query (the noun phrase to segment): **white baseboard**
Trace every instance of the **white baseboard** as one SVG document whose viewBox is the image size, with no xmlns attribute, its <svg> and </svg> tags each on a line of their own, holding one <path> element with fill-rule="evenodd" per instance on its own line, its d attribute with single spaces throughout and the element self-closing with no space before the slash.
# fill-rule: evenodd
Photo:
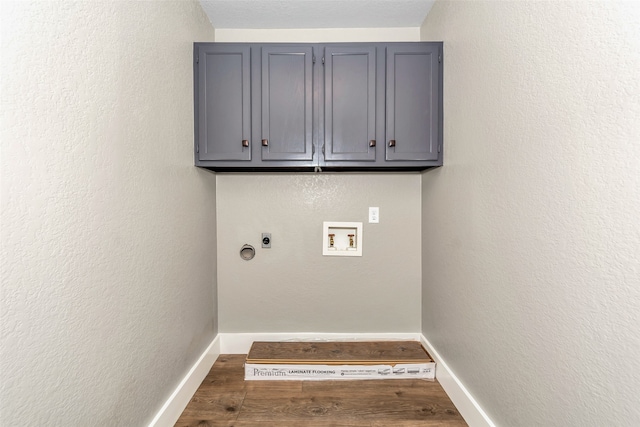
<svg viewBox="0 0 640 427">
<path fill-rule="evenodd" d="M 458 410 L 470 427 L 495 427 L 495 425 L 473 397 L 457 377 L 450 369 L 445 362 L 432 345 L 422 334 L 419 338 L 436 363 L 436 378 Z"/>
<path fill-rule="evenodd" d="M 218 335 L 211 343 L 192 367 L 151 422 L 149 427 L 164 427 L 174 426 L 180 416 L 210 370 L 220 353 L 220 335 Z"/>
<path fill-rule="evenodd" d="M 420 340 L 422 334 L 418 333 L 220 333 L 219 336 L 221 340 L 221 354 L 248 354 L 251 344 L 255 341 L 297 341 L 350 340 L 366 341 L 385 340 Z"/>
</svg>

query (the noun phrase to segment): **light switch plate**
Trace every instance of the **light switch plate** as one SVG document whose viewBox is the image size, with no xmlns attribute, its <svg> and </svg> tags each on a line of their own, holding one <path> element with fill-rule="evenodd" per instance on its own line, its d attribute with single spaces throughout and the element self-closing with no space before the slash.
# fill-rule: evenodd
<svg viewBox="0 0 640 427">
<path fill-rule="evenodd" d="M 379 223 L 379 207 L 369 207 L 369 223 Z"/>
</svg>

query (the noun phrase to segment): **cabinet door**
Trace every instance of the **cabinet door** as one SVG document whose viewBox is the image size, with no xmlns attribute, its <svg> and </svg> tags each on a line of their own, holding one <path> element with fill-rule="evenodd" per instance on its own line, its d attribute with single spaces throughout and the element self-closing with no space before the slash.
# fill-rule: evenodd
<svg viewBox="0 0 640 427">
<path fill-rule="evenodd" d="M 390 45 L 387 49 L 387 60 L 386 111 L 387 115 L 386 132 L 386 161 L 429 161 L 438 159 L 439 107 L 439 44 L 416 44 L 414 45 Z"/>
<path fill-rule="evenodd" d="M 326 161 L 376 161 L 376 48 L 372 45 L 355 47 L 340 47 L 334 46 L 326 47 L 324 55 L 325 61 L 325 75 L 324 146 L 324 157 Z"/>
<path fill-rule="evenodd" d="M 223 161 L 251 161 L 250 80 L 250 46 L 208 45 L 199 46 L 198 55 L 198 71 L 196 93 L 197 98 L 196 109 L 198 139 L 197 146 L 197 155 L 200 160 Z"/>
<path fill-rule="evenodd" d="M 262 161 L 283 161 L 287 160 L 308 161 L 313 160 L 313 111 L 312 107 L 313 97 L 313 48 L 309 46 L 262 46 L 261 77 L 262 90 L 261 127 Z"/>
</svg>

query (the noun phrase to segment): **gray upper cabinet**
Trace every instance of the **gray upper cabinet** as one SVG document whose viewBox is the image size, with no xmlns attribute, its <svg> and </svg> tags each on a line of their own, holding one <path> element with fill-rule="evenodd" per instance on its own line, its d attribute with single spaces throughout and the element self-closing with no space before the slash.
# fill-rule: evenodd
<svg viewBox="0 0 640 427">
<path fill-rule="evenodd" d="M 363 45 L 358 47 L 344 46 L 328 46 L 324 52 L 325 63 L 324 76 L 324 154 L 325 166 L 334 162 L 347 161 L 372 162 L 376 160 L 376 86 L 377 80 L 376 47 L 372 45 Z"/>
<path fill-rule="evenodd" d="M 441 102 L 439 96 L 441 85 L 439 69 L 441 50 L 437 44 L 420 43 L 415 45 L 405 44 L 387 47 L 386 124 L 386 161 L 437 161 L 440 147 L 439 130 Z"/>
<path fill-rule="evenodd" d="M 255 44 L 231 43 L 195 43 L 194 50 L 196 165 L 222 171 L 283 170 L 309 171 L 319 167 L 325 170 L 419 170 L 442 165 L 442 42 L 414 42 L 407 43 Z"/>
<path fill-rule="evenodd" d="M 202 46 L 196 59 L 195 80 L 198 90 L 195 91 L 196 131 L 196 159 L 206 161 L 247 161 L 252 159 L 249 142 L 251 138 L 250 91 L 250 50 L 248 46 L 219 45 L 208 44 Z"/>
<path fill-rule="evenodd" d="M 261 148 L 262 146 L 261 159 L 266 162 L 279 161 L 304 161 L 311 162 L 313 158 L 313 48 L 309 46 L 266 46 L 261 48 Z"/>
</svg>

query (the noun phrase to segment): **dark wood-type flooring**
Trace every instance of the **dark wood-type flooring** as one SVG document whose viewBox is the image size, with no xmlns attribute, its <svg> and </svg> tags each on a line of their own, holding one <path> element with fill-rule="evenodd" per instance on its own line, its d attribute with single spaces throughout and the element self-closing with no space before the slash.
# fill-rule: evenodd
<svg viewBox="0 0 640 427">
<path fill-rule="evenodd" d="M 216 362 L 179 419 L 175 426 L 216 426 L 233 427 L 272 426 L 276 427 L 327 426 L 344 427 L 349 426 L 388 427 L 439 426 L 463 426 L 467 425 L 437 381 L 411 379 L 383 380 L 319 381 L 244 381 L 244 362 L 247 355 L 220 355 Z"/>
<path fill-rule="evenodd" d="M 433 361 L 419 341 L 387 341 L 309 342 L 254 342 L 247 357 L 248 363 L 259 363 L 312 364 L 316 363 L 329 364 L 382 364 L 405 363 L 427 363 Z"/>
</svg>

